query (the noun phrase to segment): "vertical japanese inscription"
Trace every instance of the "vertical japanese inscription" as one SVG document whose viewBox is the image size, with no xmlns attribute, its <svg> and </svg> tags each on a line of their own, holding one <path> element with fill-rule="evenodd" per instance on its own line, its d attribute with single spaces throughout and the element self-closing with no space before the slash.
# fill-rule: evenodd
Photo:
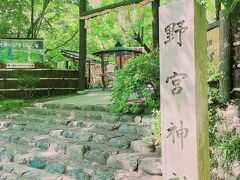
<svg viewBox="0 0 240 180">
<path fill-rule="evenodd" d="M 205 11 L 200 5 L 193 0 L 181 0 L 170 3 L 165 7 L 160 7 L 159 17 L 160 25 L 160 52 L 161 106 L 161 123 L 162 145 L 163 180 L 209 180 L 207 160 L 208 161 L 207 116 L 207 83 L 205 83 L 206 77 L 206 40 Z"/>
<path fill-rule="evenodd" d="M 183 92 L 183 87 L 181 85 L 182 80 L 186 79 L 187 77 L 188 79 L 188 75 L 185 73 L 181 73 L 173 72 L 173 75 L 168 77 L 167 76 L 166 83 L 169 83 L 171 80 L 173 88 L 171 91 L 173 95 L 180 94 L 181 94 L 182 90 Z"/>
<path fill-rule="evenodd" d="M 166 44 L 171 42 L 176 36 L 178 36 L 178 40 L 177 44 L 180 46 L 182 46 L 182 36 L 188 29 L 188 27 L 186 26 L 184 26 L 185 20 L 182 20 L 176 23 L 175 22 L 171 23 L 164 28 L 165 31 L 167 35 L 167 39 L 164 43 L 166 46 Z"/>
</svg>

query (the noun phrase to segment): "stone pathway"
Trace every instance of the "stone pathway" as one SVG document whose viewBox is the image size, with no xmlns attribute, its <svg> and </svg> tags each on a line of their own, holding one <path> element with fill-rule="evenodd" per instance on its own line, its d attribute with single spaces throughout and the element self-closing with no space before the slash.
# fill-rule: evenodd
<svg viewBox="0 0 240 180">
<path fill-rule="evenodd" d="M 120 115 L 109 113 L 108 101 L 101 102 L 104 98 L 109 99 L 110 96 L 101 96 L 101 101 L 93 101 L 97 98 L 94 91 L 89 94 L 57 100 L 43 104 L 39 103 L 32 107 L 25 107 L 19 110 L 0 114 L 0 180 L 5 179 L 38 180 L 66 180 L 70 179 L 83 180 L 161 180 L 161 175 L 160 148 L 153 145 L 142 140 L 146 135 L 151 135 L 151 117 L 145 116 L 140 116 Z"/>
</svg>

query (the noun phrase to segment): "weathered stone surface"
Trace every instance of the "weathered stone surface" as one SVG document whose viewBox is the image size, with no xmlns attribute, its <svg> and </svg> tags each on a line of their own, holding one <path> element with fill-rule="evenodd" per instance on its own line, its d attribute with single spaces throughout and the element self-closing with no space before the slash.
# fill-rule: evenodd
<svg viewBox="0 0 240 180">
<path fill-rule="evenodd" d="M 79 161 L 83 159 L 83 156 L 86 150 L 84 145 L 79 145 L 71 144 L 73 145 L 69 145 L 67 149 L 67 154 L 69 155 L 70 159 L 75 160 L 79 160 Z"/>
<path fill-rule="evenodd" d="M 80 169 L 72 169 L 67 171 L 67 175 L 75 179 L 76 180 L 89 180 L 90 178 L 88 174 L 82 170 Z"/>
<path fill-rule="evenodd" d="M 151 125 L 152 123 L 152 116 L 143 116 L 142 119 L 142 125 Z"/>
<path fill-rule="evenodd" d="M 14 160 L 14 156 L 13 151 L 5 150 L 4 150 L 0 152 L 0 162 L 7 163 L 8 162 L 12 162 Z"/>
<path fill-rule="evenodd" d="M 87 113 L 82 116 L 86 118 L 91 118 L 97 120 L 101 120 L 102 116 L 101 118 L 101 114 L 93 113 L 94 112 L 90 113 Z"/>
<path fill-rule="evenodd" d="M 118 133 L 129 134 L 136 134 L 137 132 L 137 130 L 135 126 L 132 126 L 124 124 L 125 125 L 121 125 L 118 131 L 120 132 Z"/>
<path fill-rule="evenodd" d="M 207 97 L 207 83 L 206 38 L 206 14 L 205 9 L 194 0 L 180 0 L 159 8 L 159 22 L 160 52 L 161 65 L 160 80 L 160 84 L 161 90 L 160 94 L 161 100 L 161 136 L 162 150 L 163 179 L 174 179 L 173 172 L 176 173 L 176 179 L 184 179 L 184 176 L 191 180 L 204 179 L 210 179 L 209 172 L 208 122 Z M 174 39 L 169 38 L 167 31 L 171 27 L 171 23 L 182 24 L 186 32 L 180 35 L 173 32 Z M 183 139 L 177 137 L 177 130 Z M 187 138 L 183 138 L 184 134 Z M 173 135 L 176 138 L 173 140 Z M 194 167 L 194 170 L 190 169 Z"/>
<path fill-rule="evenodd" d="M 59 173 L 63 173 L 62 174 L 66 172 L 66 165 L 58 163 L 50 163 L 52 164 L 48 164 L 46 167 L 46 170 L 51 173 L 57 173 L 55 172 Z"/>
<path fill-rule="evenodd" d="M 49 148 L 50 144 L 48 141 L 49 140 L 43 139 L 39 139 L 41 140 L 37 140 L 35 143 L 35 147 L 41 149 L 47 150 Z"/>
<path fill-rule="evenodd" d="M 70 127 L 75 127 L 73 128 L 79 127 L 83 124 L 82 123 L 78 121 L 72 121 L 67 125 Z"/>
<path fill-rule="evenodd" d="M 13 171 L 13 173 L 19 176 L 19 177 L 23 177 L 21 176 L 26 173 L 31 171 L 32 169 L 31 168 L 26 166 L 18 165 L 17 167 L 16 165 Z"/>
<path fill-rule="evenodd" d="M 117 122 L 120 120 L 120 116 L 118 115 L 103 114 L 102 114 L 101 117 L 102 115 L 102 120 L 106 121 Z"/>
<path fill-rule="evenodd" d="M 62 135 L 64 136 L 62 137 L 69 138 L 74 138 L 75 134 L 74 132 L 68 131 L 64 131 Z"/>
<path fill-rule="evenodd" d="M 31 172 L 28 172 L 24 174 L 23 174 L 21 178 L 25 180 L 25 179 L 28 180 L 41 180 L 42 172 L 35 172 L 29 171 Z"/>
<path fill-rule="evenodd" d="M 23 131 L 25 127 L 25 125 L 21 125 L 16 124 L 12 125 L 11 129 L 18 131 Z"/>
<path fill-rule="evenodd" d="M 134 116 L 130 115 L 121 115 L 120 117 L 120 121 L 125 122 L 134 122 Z"/>
<path fill-rule="evenodd" d="M 106 151 L 99 149 L 95 150 L 87 151 L 84 156 L 84 158 L 90 161 L 96 162 L 102 164 L 106 164 L 107 160 L 109 156 L 109 155 Z"/>
<path fill-rule="evenodd" d="M 84 105 L 79 108 L 82 110 L 90 111 L 93 110 L 93 106 L 91 105 Z"/>
<path fill-rule="evenodd" d="M 9 142 L 14 143 L 18 143 L 18 141 L 22 138 L 18 136 L 10 136 L 8 140 Z"/>
<path fill-rule="evenodd" d="M 27 162 L 30 158 L 28 154 L 15 154 L 14 161 L 15 163 L 16 161 L 16 163 L 21 165 L 22 164 L 26 164 Z"/>
<path fill-rule="evenodd" d="M 145 173 L 144 172 L 150 175 L 162 175 L 162 170 L 161 159 L 159 158 L 150 157 L 142 159 L 142 161 L 141 161 L 139 166 L 138 169 L 141 173 Z"/>
<path fill-rule="evenodd" d="M 101 144 L 106 142 L 107 140 L 106 136 L 104 135 L 97 135 L 93 137 L 92 140 L 94 142 L 98 144 Z"/>
<path fill-rule="evenodd" d="M 11 165 L 4 165 L 3 167 L 3 171 L 8 173 L 12 173 L 14 169 L 15 168 Z"/>
<path fill-rule="evenodd" d="M 239 180 L 239 178 L 237 177 L 230 176 L 226 177 L 226 180 Z"/>
<path fill-rule="evenodd" d="M 50 133 L 50 129 L 49 129 L 45 127 L 40 127 L 39 130 L 40 133 L 47 135 Z"/>
<path fill-rule="evenodd" d="M 5 141 L 3 142 L 9 141 L 10 136 L 6 134 L 0 134 L 0 141 Z"/>
<path fill-rule="evenodd" d="M 12 123 L 8 122 L 4 121 L 5 122 L 0 122 L 0 129 L 8 128 L 11 124 Z"/>
<path fill-rule="evenodd" d="M 87 134 L 82 134 L 78 135 L 78 138 L 80 141 L 89 142 L 92 140 L 93 134 L 89 133 L 85 133 Z"/>
<path fill-rule="evenodd" d="M 35 159 L 28 160 L 27 165 L 27 166 L 38 169 L 44 169 L 45 167 L 45 162 L 42 160 L 38 158 L 33 158 Z"/>
<path fill-rule="evenodd" d="M 148 154 L 155 151 L 155 147 L 153 143 L 147 142 L 143 140 L 134 140 L 136 141 L 132 141 L 131 144 L 131 149 L 135 152 L 137 152 L 141 154 Z"/>
<path fill-rule="evenodd" d="M 134 153 L 132 154 L 124 153 L 122 154 L 114 155 L 110 156 L 107 162 L 107 165 L 112 168 L 119 169 L 127 170 L 130 171 L 134 171 L 137 167 L 138 165 L 139 155 Z"/>
<path fill-rule="evenodd" d="M 123 170 L 117 170 L 114 175 L 115 175 L 115 180 L 127 180 L 130 175 L 130 172 Z"/>
<path fill-rule="evenodd" d="M 117 138 L 113 138 L 108 141 L 108 145 L 123 149 L 128 149 L 130 145 L 130 141 L 125 137 L 115 137 Z"/>
<path fill-rule="evenodd" d="M 107 105 L 95 105 L 93 108 L 93 110 L 98 111 L 104 111 L 108 112 L 109 110 L 109 106 Z"/>
<path fill-rule="evenodd" d="M 64 144 L 60 143 L 62 144 L 57 144 L 57 145 L 54 150 L 56 150 L 54 151 L 62 154 L 66 154 L 67 146 L 68 145 Z"/>
<path fill-rule="evenodd" d="M 233 167 L 232 174 L 237 177 L 239 177 L 240 180 L 240 165 Z"/>
<path fill-rule="evenodd" d="M 140 116 L 136 116 L 134 119 L 135 123 L 139 125 L 143 124 L 142 123 L 142 117 Z"/>
<path fill-rule="evenodd" d="M 120 124 L 101 124 L 99 127 L 103 129 L 108 131 L 112 131 L 118 129 L 120 126 Z"/>
<path fill-rule="evenodd" d="M 55 137 L 59 137 L 62 136 L 62 135 L 64 131 L 62 130 L 53 130 L 50 135 Z"/>
<path fill-rule="evenodd" d="M 137 127 L 137 133 L 142 136 L 144 137 L 147 136 L 151 136 L 152 134 L 152 130 L 150 126 L 141 126 Z"/>
<path fill-rule="evenodd" d="M 129 176 L 127 180 L 162 180 L 162 177 L 160 176 L 130 176 L 130 178 Z"/>
<path fill-rule="evenodd" d="M 112 173 L 108 172 L 101 172 L 94 174 L 91 179 L 92 180 L 114 180 L 114 177 Z"/>
</svg>

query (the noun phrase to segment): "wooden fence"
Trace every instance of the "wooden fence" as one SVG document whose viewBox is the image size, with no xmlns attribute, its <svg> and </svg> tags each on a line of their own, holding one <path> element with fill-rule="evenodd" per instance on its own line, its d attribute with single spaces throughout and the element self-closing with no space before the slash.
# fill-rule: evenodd
<svg viewBox="0 0 240 180">
<path fill-rule="evenodd" d="M 20 96 L 25 96 L 26 94 L 34 96 L 57 95 L 65 94 L 76 93 L 78 86 L 78 71 L 64 70 L 40 69 L 25 69 L 21 70 L 9 69 L 0 69 L 0 96 L 3 97 L 15 98 Z M 31 80 L 35 80 L 35 84 L 34 87 L 30 85 L 32 83 Z"/>
</svg>

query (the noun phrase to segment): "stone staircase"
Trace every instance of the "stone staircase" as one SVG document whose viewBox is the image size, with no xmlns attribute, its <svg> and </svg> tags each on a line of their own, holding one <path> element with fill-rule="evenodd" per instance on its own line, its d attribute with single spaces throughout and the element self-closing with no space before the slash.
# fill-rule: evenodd
<svg viewBox="0 0 240 180">
<path fill-rule="evenodd" d="M 147 116 L 141 116 L 121 115 L 109 113 L 109 107 L 106 105 L 86 105 L 78 106 L 74 105 L 42 104 L 40 103 L 33 107 L 26 107 L 9 112 L 0 114 L 0 180 L 4 179 L 41 180 L 66 180 L 70 179 L 83 180 L 161 180 L 161 175 L 160 148 L 141 139 L 147 135 L 151 135 L 151 117 Z"/>
</svg>

